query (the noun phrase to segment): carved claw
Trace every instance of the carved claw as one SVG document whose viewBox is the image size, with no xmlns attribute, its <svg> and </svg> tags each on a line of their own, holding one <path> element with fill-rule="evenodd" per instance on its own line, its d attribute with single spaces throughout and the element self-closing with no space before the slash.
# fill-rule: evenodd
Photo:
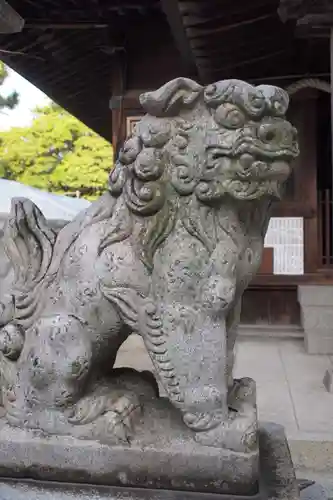
<svg viewBox="0 0 333 500">
<path fill-rule="evenodd" d="M 133 435 L 136 420 L 141 414 L 142 408 L 138 398 L 134 393 L 119 396 L 112 393 L 108 395 L 88 396 L 79 401 L 72 409 L 67 418 L 69 423 L 75 426 L 85 426 L 89 425 L 89 429 L 85 428 L 77 436 L 86 439 L 93 437 L 97 439 L 101 442 L 110 443 L 124 442 L 129 443 Z"/>
<path fill-rule="evenodd" d="M 210 430 L 218 426 L 221 422 L 222 418 L 217 414 L 213 413 L 206 413 L 194 414 L 187 412 L 183 416 L 184 423 L 190 428 L 196 432 L 205 431 L 209 429 Z"/>
<path fill-rule="evenodd" d="M 130 399 L 126 396 L 122 396 L 114 403 L 113 410 L 109 416 L 110 420 L 108 427 L 108 433 L 112 434 L 117 437 L 120 441 L 130 443 L 133 434 L 135 423 L 136 418 L 140 416 L 142 412 L 142 408 L 138 401 L 134 404 L 132 398 Z"/>
<path fill-rule="evenodd" d="M 72 409 L 68 416 L 68 422 L 73 425 L 85 425 L 91 423 L 106 412 L 108 404 L 106 396 L 102 396 L 93 399 L 88 396 L 79 401 Z"/>
</svg>

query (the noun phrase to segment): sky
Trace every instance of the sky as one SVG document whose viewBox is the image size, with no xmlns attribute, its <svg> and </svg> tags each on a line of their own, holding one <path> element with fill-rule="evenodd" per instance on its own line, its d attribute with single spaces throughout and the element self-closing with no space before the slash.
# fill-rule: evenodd
<svg viewBox="0 0 333 500">
<path fill-rule="evenodd" d="M 42 105 L 48 101 L 47 96 L 17 73 L 10 69 L 8 69 L 9 75 L 5 81 L 1 88 L 1 93 L 5 96 L 15 90 L 18 92 L 20 101 L 18 106 L 13 110 L 5 110 L 0 113 L 0 130 L 5 130 L 15 126 L 25 126 L 30 124 L 33 118 L 32 110 L 38 105 Z"/>
</svg>

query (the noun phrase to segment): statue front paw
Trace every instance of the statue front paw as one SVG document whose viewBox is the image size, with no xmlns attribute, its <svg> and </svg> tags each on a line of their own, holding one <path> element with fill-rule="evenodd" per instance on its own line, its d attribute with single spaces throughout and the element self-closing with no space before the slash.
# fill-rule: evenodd
<svg viewBox="0 0 333 500">
<path fill-rule="evenodd" d="M 215 418 L 217 425 L 201 432 L 197 432 L 194 439 L 201 444 L 208 446 L 226 448 L 238 452 L 249 453 L 257 449 L 258 429 L 256 402 L 256 389 L 255 382 L 249 378 L 234 380 L 234 384 L 228 396 L 229 413 L 226 419 L 221 418 L 218 423 L 218 411 Z"/>
<path fill-rule="evenodd" d="M 206 446 L 229 449 L 236 452 L 249 453 L 256 450 L 258 445 L 258 433 L 256 412 L 249 412 L 246 414 L 231 414 L 227 421 L 223 421 L 216 427 L 207 431 L 201 432 L 197 432 L 195 435 L 195 440 L 202 445 Z"/>
</svg>

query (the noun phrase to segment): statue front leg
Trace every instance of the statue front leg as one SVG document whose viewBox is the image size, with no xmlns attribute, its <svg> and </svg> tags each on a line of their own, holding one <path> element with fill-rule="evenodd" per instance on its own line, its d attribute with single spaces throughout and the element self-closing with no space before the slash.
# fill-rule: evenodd
<svg viewBox="0 0 333 500">
<path fill-rule="evenodd" d="M 257 419 L 255 385 L 251 379 L 234 380 L 231 388 L 232 372 L 234 357 L 233 350 L 234 342 L 228 338 L 229 330 L 225 320 L 228 316 L 223 313 L 217 316 L 205 313 L 201 315 L 196 314 L 195 328 L 190 342 L 185 338 L 189 357 L 188 372 L 184 394 L 184 409 L 182 410 L 184 422 L 195 432 L 195 440 L 203 445 L 230 449 L 239 452 L 249 452 L 257 448 Z"/>
<path fill-rule="evenodd" d="M 226 318 L 227 351 L 228 363 L 228 381 L 229 391 L 233 388 L 234 382 L 233 375 L 233 371 L 235 359 L 235 345 L 237 336 L 238 328 L 240 322 L 241 306 L 242 301 L 240 297 L 236 302 L 229 312 Z"/>
<path fill-rule="evenodd" d="M 192 333 L 183 335 L 184 353 L 188 360 L 187 372 L 185 378 L 183 419 L 187 426 L 197 432 L 205 431 L 213 428 L 228 419 L 228 377 L 227 350 L 225 320 L 223 316 L 214 318 L 205 311 L 189 311 L 195 319 L 194 326 Z"/>
<path fill-rule="evenodd" d="M 226 341 L 224 318 L 213 318 L 200 308 L 173 302 L 161 308 L 159 312 L 160 321 L 159 327 L 154 330 L 148 328 L 142 337 L 154 364 L 157 373 L 172 403 L 181 410 L 185 424 L 195 431 L 200 431 L 215 427 L 228 418 L 227 395 L 228 397 Z"/>
<path fill-rule="evenodd" d="M 225 278 L 218 280 L 210 279 L 207 284 L 207 293 L 201 289 L 200 302 L 192 305 L 171 301 L 167 304 L 161 302 L 157 315 L 160 320 L 154 331 L 146 328 L 143 332 L 144 340 L 157 372 L 170 400 L 182 412 L 184 423 L 195 432 L 194 439 L 204 445 L 231 449 L 242 452 L 250 451 L 256 447 L 257 433 L 257 420 L 255 404 L 255 388 L 250 380 L 240 381 L 233 396 L 237 401 L 237 405 L 229 410 L 230 389 L 229 380 L 231 374 L 230 355 L 228 351 L 231 347 L 227 337 L 228 329 L 225 321 L 235 301 L 233 281 Z"/>
</svg>

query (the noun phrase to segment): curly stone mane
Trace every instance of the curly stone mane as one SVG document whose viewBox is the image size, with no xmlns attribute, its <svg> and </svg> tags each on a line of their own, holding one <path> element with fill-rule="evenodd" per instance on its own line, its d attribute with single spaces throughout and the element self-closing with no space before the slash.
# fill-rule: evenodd
<svg viewBox="0 0 333 500">
<path fill-rule="evenodd" d="M 283 118 L 288 107 L 288 95 L 274 87 L 264 85 L 256 87 L 237 80 L 227 80 L 204 87 L 187 78 L 179 78 L 168 83 L 156 91 L 141 95 L 140 100 L 142 107 L 147 113 L 136 126 L 132 136 L 125 143 L 109 179 L 109 191 L 113 197 L 121 197 L 131 217 L 138 216 L 143 227 L 140 237 L 142 244 L 142 259 L 148 268 L 152 268 L 154 252 L 172 230 L 180 208 L 184 217 L 189 218 L 183 207 L 209 205 L 229 195 L 240 200 L 258 199 L 265 195 L 278 196 L 279 183 L 265 178 L 265 173 L 270 167 L 266 161 L 252 161 L 258 153 L 262 154 L 265 131 L 251 135 L 246 128 L 252 122 L 259 127 L 262 117 Z M 227 159 L 239 158 L 248 155 L 250 159 L 236 173 L 228 166 Z M 102 242 L 101 250 L 114 241 L 114 235 Z M 197 227 L 193 231 L 199 239 L 204 240 L 201 230 Z M 277 153 L 268 149 L 264 153 L 276 157 Z M 221 171 L 221 158 L 226 160 Z M 278 153 L 282 158 L 284 151 L 280 148 Z M 132 233 L 129 228 L 123 235 Z M 187 229 L 192 225 L 188 220 Z"/>
</svg>

